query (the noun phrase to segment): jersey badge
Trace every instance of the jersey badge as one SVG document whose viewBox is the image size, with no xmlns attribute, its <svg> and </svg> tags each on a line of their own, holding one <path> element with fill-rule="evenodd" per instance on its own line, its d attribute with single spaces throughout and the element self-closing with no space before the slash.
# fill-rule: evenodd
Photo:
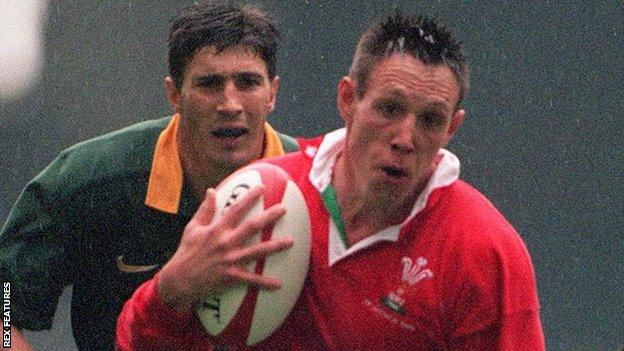
<svg viewBox="0 0 624 351">
<path fill-rule="evenodd" d="M 408 257 L 402 257 L 402 263 L 403 267 L 401 277 L 401 283 L 397 288 L 391 291 L 388 295 L 381 298 L 381 303 L 393 311 L 401 315 L 405 314 L 404 306 L 405 302 L 404 294 L 407 288 L 414 286 L 424 280 L 433 278 L 434 274 L 430 269 L 426 268 L 428 262 L 426 258 L 422 257 L 418 257 L 415 261 Z"/>
</svg>

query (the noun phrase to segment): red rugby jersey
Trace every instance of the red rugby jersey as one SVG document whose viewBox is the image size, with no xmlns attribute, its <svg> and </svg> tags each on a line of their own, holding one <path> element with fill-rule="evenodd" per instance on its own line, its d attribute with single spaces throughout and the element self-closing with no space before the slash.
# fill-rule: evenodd
<svg viewBox="0 0 624 351">
<path fill-rule="evenodd" d="M 484 196 L 463 181 L 457 180 L 460 165 L 455 156 L 446 151 L 441 151 L 439 164 L 428 185 L 416 202 L 412 214 L 402 225 L 392 226 L 349 247 L 343 243 L 320 195 L 331 179 L 331 171 L 344 135 L 344 129 L 310 141 L 301 141 L 302 152 L 287 155 L 268 161 L 285 169 L 302 190 L 307 201 L 312 223 L 312 246 L 310 271 L 302 294 L 293 311 L 278 331 L 252 349 L 260 350 L 544 350 L 544 345 L 533 267 L 525 245 L 514 229 Z M 175 334 L 161 327 L 174 324 L 187 326 L 173 344 L 159 343 L 165 350 L 174 345 L 199 349 L 211 349 L 195 315 L 172 314 L 160 300 L 148 281 L 125 306 L 118 325 L 118 339 L 123 343 L 133 339 L 138 346 L 149 335 L 166 340 L 175 340 Z M 167 323 L 157 323 L 164 316 L 170 316 Z"/>
</svg>

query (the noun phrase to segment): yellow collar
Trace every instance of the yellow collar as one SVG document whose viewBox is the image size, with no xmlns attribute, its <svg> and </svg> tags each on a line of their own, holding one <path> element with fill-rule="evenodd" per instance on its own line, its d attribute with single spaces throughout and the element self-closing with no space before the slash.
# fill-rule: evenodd
<svg viewBox="0 0 624 351">
<path fill-rule="evenodd" d="M 168 213 L 174 214 L 178 213 L 182 193 L 183 183 L 183 173 L 177 147 L 177 131 L 180 117 L 178 113 L 173 117 L 166 128 L 161 133 L 156 144 L 145 200 L 145 204 L 149 207 Z M 265 136 L 263 158 L 278 156 L 284 154 L 283 146 L 275 130 L 265 121 L 264 126 Z"/>
</svg>

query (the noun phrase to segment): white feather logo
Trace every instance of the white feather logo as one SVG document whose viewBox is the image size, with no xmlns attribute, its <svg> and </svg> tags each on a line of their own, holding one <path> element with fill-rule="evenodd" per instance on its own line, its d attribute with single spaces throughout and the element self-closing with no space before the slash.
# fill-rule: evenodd
<svg viewBox="0 0 624 351">
<path fill-rule="evenodd" d="M 407 283 L 412 286 L 425 279 L 429 279 L 433 277 L 433 272 L 429 269 L 425 269 L 428 262 L 426 258 L 422 257 L 418 257 L 414 263 L 412 259 L 408 257 L 403 257 L 402 262 L 403 264 L 402 281 Z"/>
</svg>

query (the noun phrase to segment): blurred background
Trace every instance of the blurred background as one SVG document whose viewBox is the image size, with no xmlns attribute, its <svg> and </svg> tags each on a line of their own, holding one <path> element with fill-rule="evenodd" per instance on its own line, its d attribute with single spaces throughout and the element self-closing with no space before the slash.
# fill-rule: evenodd
<svg viewBox="0 0 624 351">
<path fill-rule="evenodd" d="M 624 343 L 624 5 L 622 1 L 380 1 L 256 1 L 275 16 L 282 33 L 277 70 L 282 79 L 277 108 L 269 120 L 278 130 L 294 135 L 313 136 L 342 126 L 335 107 L 336 84 L 348 69 L 358 36 L 371 22 L 392 11 L 395 6 L 432 15 L 453 28 L 464 43 L 470 58 L 472 88 L 465 105 L 468 116 L 449 148 L 462 160 L 462 177 L 486 194 L 521 233 L 533 258 L 542 308 L 541 313 L 548 350 L 614 350 Z M 9 70 L 32 60 L 32 67 L 22 68 L 32 74 L 0 92 L 0 217 L 5 218 L 23 186 L 65 148 L 80 141 L 138 122 L 172 113 L 165 96 L 163 79 L 167 74 L 167 32 L 170 19 L 189 1 L 144 0 L 89 2 L 54 0 L 47 2 L 2 0 L 0 20 L 0 73 L 6 82 Z M 71 336 L 68 309 L 70 288 L 61 299 L 54 330 L 27 334 L 38 349 L 76 349 Z M 33 47 L 15 50 L 23 41 L 9 37 L 16 25 L 32 17 L 41 24 Z M 21 14 L 9 12 L 11 6 L 23 6 Z M 39 34 L 40 57 L 36 52 Z"/>
</svg>

